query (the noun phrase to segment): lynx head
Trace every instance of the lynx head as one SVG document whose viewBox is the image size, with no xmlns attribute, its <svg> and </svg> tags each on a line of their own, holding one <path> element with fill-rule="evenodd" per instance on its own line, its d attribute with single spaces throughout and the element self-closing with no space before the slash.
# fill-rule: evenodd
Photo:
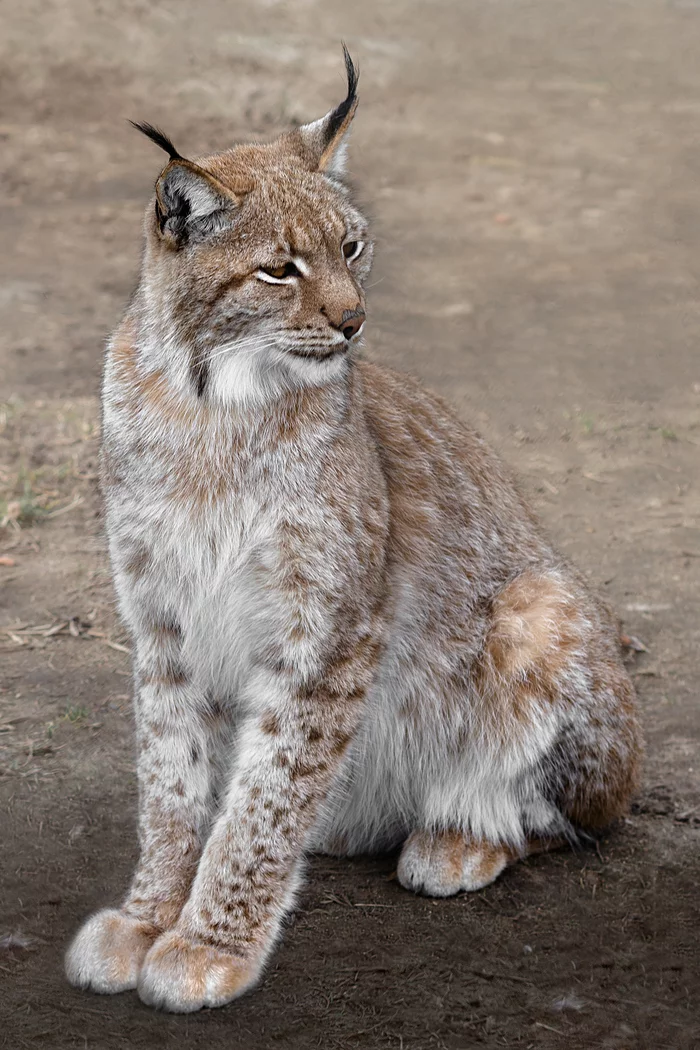
<svg viewBox="0 0 700 1050">
<path fill-rule="evenodd" d="M 321 119 L 298 128 L 267 144 L 241 145 L 191 162 L 180 155 L 167 137 L 146 123 L 135 126 L 170 154 L 146 214 L 146 249 L 138 303 L 147 335 L 147 351 L 175 384 L 197 397 L 226 402 L 262 401 L 298 385 L 320 385 L 346 371 L 362 330 L 365 314 L 364 284 L 370 269 L 372 250 L 365 219 L 353 205 L 343 180 L 347 135 L 357 104 L 357 72 L 345 49 L 348 89 L 347 98 Z"/>
</svg>

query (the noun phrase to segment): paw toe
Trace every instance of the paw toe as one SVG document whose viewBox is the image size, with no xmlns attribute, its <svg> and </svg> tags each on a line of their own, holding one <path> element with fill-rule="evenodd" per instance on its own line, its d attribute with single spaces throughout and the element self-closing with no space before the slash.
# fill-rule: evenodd
<svg viewBox="0 0 700 1050">
<path fill-rule="evenodd" d="M 511 860 L 511 853 L 506 848 L 488 843 L 477 844 L 473 849 L 468 849 L 465 855 L 461 883 L 461 888 L 466 891 L 476 891 L 494 882 Z"/>
<path fill-rule="evenodd" d="M 452 857 L 448 851 L 440 848 L 441 840 L 425 832 L 414 832 L 406 842 L 401 854 L 397 870 L 397 877 L 402 886 L 414 892 L 428 896 L 443 897 L 451 896 L 460 891 L 462 870 L 461 857 Z"/>
</svg>

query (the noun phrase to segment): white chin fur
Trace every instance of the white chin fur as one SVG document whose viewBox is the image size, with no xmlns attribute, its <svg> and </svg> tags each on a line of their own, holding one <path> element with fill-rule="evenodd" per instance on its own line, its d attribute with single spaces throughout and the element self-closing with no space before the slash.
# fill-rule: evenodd
<svg viewBox="0 0 700 1050">
<path fill-rule="evenodd" d="M 229 353 L 213 361 L 209 373 L 206 396 L 225 404 L 236 404 L 242 406 L 253 406 L 268 403 L 276 399 L 289 388 L 280 359 L 280 352 L 272 349 L 264 353 L 258 353 L 232 349 Z"/>
<path fill-rule="evenodd" d="M 301 387 L 322 385 L 343 374 L 347 370 L 348 352 L 341 352 L 329 358 L 303 357 L 288 353 L 280 348 L 274 348 L 258 353 L 243 349 L 239 351 L 232 348 L 231 352 L 213 359 L 207 385 L 207 396 L 221 403 L 254 406 L 272 402 L 286 392 Z"/>
<path fill-rule="evenodd" d="M 341 351 L 330 357 L 301 356 L 293 354 L 286 354 L 285 366 L 300 385 L 309 386 L 318 386 L 342 374 L 346 371 L 348 363 L 348 351 Z"/>
</svg>

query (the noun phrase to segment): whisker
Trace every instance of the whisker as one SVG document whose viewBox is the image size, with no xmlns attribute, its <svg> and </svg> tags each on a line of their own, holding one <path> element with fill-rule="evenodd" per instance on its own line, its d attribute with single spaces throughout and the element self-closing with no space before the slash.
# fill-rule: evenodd
<svg viewBox="0 0 700 1050">
<path fill-rule="evenodd" d="M 206 355 L 206 360 L 210 360 L 225 353 L 238 349 L 242 350 L 251 347 L 255 347 L 260 345 L 260 339 L 243 340 L 233 341 L 219 346 L 217 349 Z"/>
<path fill-rule="evenodd" d="M 211 352 L 196 359 L 199 364 L 207 364 L 219 356 L 237 351 L 244 352 L 249 359 L 259 355 L 271 349 L 281 349 L 279 336 L 255 336 L 234 340 L 219 346 Z M 262 377 L 276 365 L 273 360 L 261 373 Z M 314 347 L 319 345 L 315 343 L 309 344 L 302 341 L 297 346 L 306 347 L 310 345 Z"/>
<path fill-rule="evenodd" d="M 263 343 L 256 339 L 244 340 L 229 343 L 204 357 L 197 358 L 200 363 L 207 363 L 219 356 L 238 350 L 243 350 L 259 352 L 269 348 L 275 346 L 277 341 L 273 340 Z"/>
<path fill-rule="evenodd" d="M 273 333 L 259 333 L 252 336 L 235 338 L 231 339 L 225 343 L 216 344 L 216 347 L 223 348 L 237 346 L 244 346 L 258 343 L 262 340 L 268 340 L 277 336 Z"/>
</svg>

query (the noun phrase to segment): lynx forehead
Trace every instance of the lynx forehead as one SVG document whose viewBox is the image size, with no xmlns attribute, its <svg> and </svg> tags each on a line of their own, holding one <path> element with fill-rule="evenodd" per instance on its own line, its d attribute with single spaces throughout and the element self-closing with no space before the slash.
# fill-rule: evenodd
<svg viewBox="0 0 700 1050">
<path fill-rule="evenodd" d="M 345 140 L 356 102 L 355 70 L 347 55 L 348 95 L 325 117 L 265 145 L 244 146 L 190 162 L 160 132 L 141 128 L 170 154 L 146 215 L 146 249 L 140 286 L 108 348 L 103 391 L 103 483 L 111 558 L 120 609 L 134 639 L 134 696 L 138 751 L 140 860 L 121 907 L 99 911 L 80 929 L 66 957 L 71 982 L 104 993 L 136 988 L 144 1002 L 179 1012 L 226 1004 L 257 982 L 293 903 L 307 851 L 349 854 L 401 846 L 397 881 L 407 889 L 440 897 L 485 886 L 517 859 L 591 833 L 624 813 L 636 781 L 641 744 L 632 685 L 621 663 L 615 619 L 546 540 L 495 453 L 445 403 L 411 379 L 358 359 L 372 241 L 341 180 Z"/>
<path fill-rule="evenodd" d="M 160 314 L 152 342 L 167 345 L 175 360 L 169 366 L 184 391 L 190 382 L 199 396 L 221 401 L 265 401 L 285 388 L 322 382 L 344 371 L 361 334 L 365 318 L 364 284 L 373 258 L 366 220 L 352 203 L 343 181 L 347 133 L 357 105 L 357 74 L 346 51 L 348 97 L 322 120 L 300 127 L 269 144 L 243 145 L 193 161 L 183 158 L 164 134 L 146 123 L 135 125 L 169 154 L 170 160 L 156 182 L 155 197 L 147 210 L 145 273 L 149 304 Z"/>
</svg>

